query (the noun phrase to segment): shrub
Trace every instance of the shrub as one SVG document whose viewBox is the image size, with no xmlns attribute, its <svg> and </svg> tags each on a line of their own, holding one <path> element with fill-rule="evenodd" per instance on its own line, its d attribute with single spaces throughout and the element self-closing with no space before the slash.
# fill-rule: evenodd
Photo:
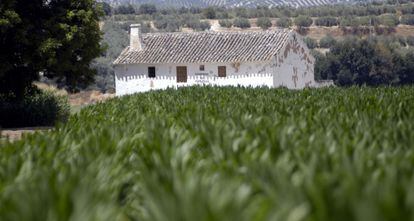
<svg viewBox="0 0 414 221">
<path fill-rule="evenodd" d="M 233 26 L 233 22 L 232 21 L 228 19 L 223 19 L 225 20 L 219 20 L 219 23 L 221 27 L 227 28 L 231 28 Z"/>
<path fill-rule="evenodd" d="M 143 4 L 139 7 L 138 12 L 140 14 L 147 14 L 151 15 L 156 13 L 157 11 L 157 9 L 155 5 L 151 4 Z"/>
<path fill-rule="evenodd" d="M 135 14 L 135 10 L 133 6 L 129 4 L 130 5 L 120 5 L 119 7 L 115 8 L 115 14 Z"/>
<path fill-rule="evenodd" d="M 155 20 L 154 24 L 157 29 L 169 32 L 174 32 L 179 30 L 182 24 L 176 17 L 172 16 L 163 16 Z"/>
<path fill-rule="evenodd" d="M 292 26 L 292 20 L 290 18 L 286 17 L 281 17 L 277 22 L 277 26 L 284 28 L 288 28 Z"/>
<path fill-rule="evenodd" d="M 248 19 L 244 18 L 236 18 L 234 21 L 234 26 L 237 27 L 244 29 L 246 28 L 250 28 L 251 26 L 251 25 Z"/>
<path fill-rule="evenodd" d="M 309 37 L 305 37 L 303 40 L 309 49 L 313 49 L 317 47 L 317 42 L 316 40 Z"/>
<path fill-rule="evenodd" d="M 399 24 L 399 20 L 397 16 L 395 15 L 384 15 L 380 17 L 380 23 L 385 26 L 390 27 L 394 27 L 398 25 Z"/>
<path fill-rule="evenodd" d="M 313 21 L 310 17 L 301 15 L 296 18 L 295 18 L 294 22 L 296 26 L 301 27 L 308 27 L 312 25 Z"/>
<path fill-rule="evenodd" d="M 406 39 L 406 43 L 410 46 L 414 46 L 414 36 L 408 36 Z"/>
<path fill-rule="evenodd" d="M 317 18 L 315 21 L 315 25 L 320 26 L 324 26 L 329 27 L 338 25 L 339 23 L 338 24 L 338 19 L 334 17 L 324 17 L 320 18 Z"/>
<path fill-rule="evenodd" d="M 265 30 L 269 29 L 272 25 L 272 23 L 270 19 L 266 17 L 260 17 L 262 18 L 258 18 L 257 21 L 257 26 L 263 29 L 264 30 Z"/>
<path fill-rule="evenodd" d="M 17 127 L 47 126 L 53 126 L 59 122 L 65 122 L 68 118 L 70 111 L 69 105 L 66 97 L 56 95 L 49 91 L 45 91 L 35 90 L 34 94 L 25 96 L 23 100 L 16 101 L 5 96 L 0 97 L 0 127 L 6 128 Z"/>
<path fill-rule="evenodd" d="M 215 19 L 216 17 L 216 11 L 214 7 L 207 7 L 209 8 L 205 8 L 203 11 L 203 14 L 204 18 L 209 19 Z"/>
<path fill-rule="evenodd" d="M 401 23 L 407 25 L 414 25 L 414 15 L 405 15 L 401 17 Z"/>
<path fill-rule="evenodd" d="M 202 22 L 198 19 L 196 19 L 192 18 L 194 19 L 189 19 L 185 21 L 184 22 L 186 26 L 195 30 L 202 31 L 209 29 L 211 28 L 210 23 L 205 21 Z"/>
<path fill-rule="evenodd" d="M 354 27 L 359 26 L 359 22 L 358 19 L 354 18 L 346 17 L 342 17 L 341 19 L 340 17 L 339 23 L 341 27 L 345 27 L 352 26 Z"/>
<path fill-rule="evenodd" d="M 322 48 L 329 48 L 336 44 L 336 40 L 330 35 L 328 35 L 324 37 L 319 41 L 319 46 Z"/>
</svg>

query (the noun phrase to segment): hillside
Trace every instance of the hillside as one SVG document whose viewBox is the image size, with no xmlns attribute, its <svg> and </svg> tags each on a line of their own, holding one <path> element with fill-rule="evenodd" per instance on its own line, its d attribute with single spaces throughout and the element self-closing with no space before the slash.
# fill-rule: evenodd
<svg viewBox="0 0 414 221">
<path fill-rule="evenodd" d="M 149 3 L 161 6 L 189 7 L 193 6 L 200 7 L 216 6 L 231 7 L 251 7 L 264 6 L 271 7 L 282 6 L 301 7 L 316 6 L 343 3 L 362 2 L 355 0 L 103 0 L 113 5 L 126 4 L 138 4 Z"/>
</svg>

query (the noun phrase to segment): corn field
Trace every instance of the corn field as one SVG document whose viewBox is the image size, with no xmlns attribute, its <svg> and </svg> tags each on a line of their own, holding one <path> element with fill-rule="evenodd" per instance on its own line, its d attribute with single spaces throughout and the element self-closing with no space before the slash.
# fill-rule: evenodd
<svg viewBox="0 0 414 221">
<path fill-rule="evenodd" d="M 361 221 L 414 220 L 414 87 L 390 88 L 333 88 L 296 91 L 281 89 L 267 89 L 199 87 L 192 87 L 176 90 L 157 91 L 119 98 L 83 109 L 66 123 L 47 133 L 30 135 L 16 143 L 2 143 L 0 149 L 0 221 L 48 220 L 183 221 L 207 220 L 244 221 L 256 220 L 307 221 Z"/>
</svg>

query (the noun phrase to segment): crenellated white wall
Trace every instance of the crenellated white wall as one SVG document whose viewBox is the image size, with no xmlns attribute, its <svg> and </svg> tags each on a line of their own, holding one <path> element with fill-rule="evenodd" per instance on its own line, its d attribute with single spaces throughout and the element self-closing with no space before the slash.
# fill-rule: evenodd
<svg viewBox="0 0 414 221">
<path fill-rule="evenodd" d="M 197 76 L 189 76 L 186 83 L 177 83 L 176 76 L 159 76 L 155 78 L 149 78 L 146 76 L 141 75 L 139 76 L 130 76 L 116 79 L 116 92 L 117 96 L 142 92 L 146 92 L 152 90 L 157 90 L 171 88 L 176 88 L 180 87 L 200 85 L 223 86 L 233 86 L 256 87 L 273 87 L 273 74 L 249 74 L 247 75 L 231 75 L 227 77 Z"/>
<path fill-rule="evenodd" d="M 140 92 L 144 92 L 155 89 L 165 89 L 172 86 L 174 88 L 182 86 L 200 85 L 235 86 L 250 86 L 254 87 L 261 86 L 273 87 L 273 75 L 274 71 L 271 66 L 271 62 L 251 62 L 253 63 L 233 64 L 214 63 L 200 64 L 141 64 L 119 65 L 115 66 L 115 74 L 116 92 L 118 96 L 128 94 Z M 188 82 L 186 83 L 176 83 L 176 66 L 187 66 Z M 218 66 L 226 66 L 227 77 L 223 78 L 218 76 Z M 156 78 L 148 78 L 148 67 L 156 67 Z M 204 65 L 206 70 L 200 71 L 200 65 Z"/>
</svg>

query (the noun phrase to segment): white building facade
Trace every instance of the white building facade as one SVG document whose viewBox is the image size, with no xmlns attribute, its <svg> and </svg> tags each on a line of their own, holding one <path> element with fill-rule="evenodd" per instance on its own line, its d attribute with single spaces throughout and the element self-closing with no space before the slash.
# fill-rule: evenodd
<svg viewBox="0 0 414 221">
<path fill-rule="evenodd" d="M 141 34 L 139 25 L 131 25 L 130 46 L 124 50 L 114 63 L 115 72 L 116 94 L 119 96 L 158 89 L 175 88 L 183 86 L 202 85 L 258 87 L 263 86 L 272 87 L 286 87 L 292 89 L 301 89 L 307 87 L 318 87 L 328 85 L 332 82 L 316 82 L 314 78 L 314 64 L 315 60 L 299 35 L 294 31 L 283 29 L 275 31 L 251 32 L 209 32 Z"/>
</svg>

